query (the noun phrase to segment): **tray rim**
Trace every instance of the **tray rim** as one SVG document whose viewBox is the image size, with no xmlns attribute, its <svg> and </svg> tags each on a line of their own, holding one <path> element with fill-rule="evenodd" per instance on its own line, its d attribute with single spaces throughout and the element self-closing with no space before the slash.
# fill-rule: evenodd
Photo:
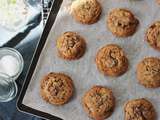
<svg viewBox="0 0 160 120">
<path fill-rule="evenodd" d="M 23 87 L 22 85 L 21 91 L 16 104 L 17 109 L 21 112 L 22 112 L 39 117 L 52 120 L 63 120 L 57 116 L 54 116 L 48 113 L 43 112 L 27 106 L 22 103 L 27 89 L 30 82 L 33 74 L 35 70 L 37 65 L 37 61 L 38 61 L 42 51 L 45 44 L 50 31 L 56 19 L 56 17 L 58 13 L 60 8 L 63 1 L 64 0 L 54 0 L 47 22 L 44 29 L 37 46 L 36 47 L 33 57 L 31 61 L 31 63 L 27 72 L 26 76 L 24 80 Z"/>
</svg>

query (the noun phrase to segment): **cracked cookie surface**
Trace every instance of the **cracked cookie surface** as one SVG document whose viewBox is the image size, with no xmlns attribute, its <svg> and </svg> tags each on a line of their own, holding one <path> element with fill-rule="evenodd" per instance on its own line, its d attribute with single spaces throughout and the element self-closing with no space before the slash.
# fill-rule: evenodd
<svg viewBox="0 0 160 120">
<path fill-rule="evenodd" d="M 160 21 L 156 21 L 158 22 L 153 23 L 148 29 L 146 33 L 146 39 L 150 46 L 159 51 L 160 51 Z"/>
<path fill-rule="evenodd" d="M 128 101 L 125 105 L 124 109 L 125 115 L 125 120 L 155 120 L 156 115 L 155 110 L 152 104 L 147 100 L 143 98 L 141 99 L 137 99 Z"/>
<path fill-rule="evenodd" d="M 99 20 L 101 13 L 102 10 L 101 7 L 100 3 L 96 0 L 76 0 L 72 3 L 71 7 L 71 11 L 72 15 L 76 21 L 77 21 L 83 24 L 91 24 L 95 23 Z"/>
<path fill-rule="evenodd" d="M 62 73 L 54 73 L 52 72 L 47 75 L 41 80 L 40 93 L 43 99 L 47 102 L 54 105 L 62 105 L 69 101 L 69 100 L 71 97 L 73 93 L 73 84 L 72 79 L 68 76 Z"/>
<path fill-rule="evenodd" d="M 120 8 L 115 8 L 117 9 L 113 9 L 109 14 L 107 17 L 107 26 L 112 33 L 118 37 L 127 37 L 133 35 L 135 32 L 139 23 L 138 19 L 136 18 L 135 17 L 132 13 L 132 12 L 126 9 Z"/>
<path fill-rule="evenodd" d="M 96 62 L 98 70 L 105 75 L 112 76 L 119 76 L 123 74 L 127 71 L 128 67 L 128 60 L 125 55 L 124 51 L 119 46 L 115 44 L 111 44 L 107 45 L 101 48 L 98 52 L 96 56 Z"/>
<path fill-rule="evenodd" d="M 137 69 L 137 78 L 140 84 L 147 88 L 155 88 L 160 87 L 160 59 L 155 57 L 149 57 L 144 59 L 138 64 Z"/>
<path fill-rule="evenodd" d="M 74 32 L 66 32 L 62 34 L 57 40 L 57 47 L 59 55 L 61 58 L 69 60 L 73 60 L 81 58 L 84 54 L 86 49 L 86 43 L 84 39 L 84 38 L 81 37 L 81 36 Z"/>
<path fill-rule="evenodd" d="M 115 99 L 111 90 L 111 89 L 105 87 L 99 86 L 94 86 L 88 91 L 87 91 L 83 97 L 82 101 L 83 107 L 87 114 L 92 118 L 96 120 L 102 120 L 109 117 L 113 112 L 115 104 Z"/>
</svg>

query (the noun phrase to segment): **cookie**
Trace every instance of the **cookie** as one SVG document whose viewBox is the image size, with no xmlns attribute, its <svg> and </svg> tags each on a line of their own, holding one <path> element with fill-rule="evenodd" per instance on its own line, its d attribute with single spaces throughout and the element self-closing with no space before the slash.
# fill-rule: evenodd
<svg viewBox="0 0 160 120">
<path fill-rule="evenodd" d="M 57 40 L 57 47 L 59 55 L 61 58 L 69 60 L 73 60 L 81 58 L 84 54 L 86 49 L 86 43 L 84 39 L 84 38 L 81 37 L 81 36 L 74 32 L 66 32 L 62 34 Z"/>
<path fill-rule="evenodd" d="M 138 82 L 142 85 L 147 88 L 155 88 L 160 87 L 160 59 L 155 57 L 149 57 L 144 59 L 138 64 L 137 69 L 137 76 Z"/>
<path fill-rule="evenodd" d="M 52 72 L 47 75 L 41 80 L 40 93 L 43 99 L 47 102 L 54 105 L 62 105 L 69 101 L 69 100 L 73 94 L 73 84 L 72 79 L 68 76 L 62 73 L 54 73 Z"/>
<path fill-rule="evenodd" d="M 113 9 L 109 14 L 107 18 L 107 26 L 110 31 L 115 35 L 118 37 L 127 37 L 133 35 L 135 32 L 139 23 L 138 19 L 136 18 L 135 17 L 132 13 L 131 11 L 121 8 L 115 8 L 117 9 Z"/>
<path fill-rule="evenodd" d="M 152 104 L 153 103 L 151 103 L 147 100 L 143 98 L 141 99 L 137 99 L 131 100 L 126 103 L 124 108 L 125 116 L 125 120 L 155 120 L 156 116 L 156 113 L 154 108 Z"/>
<path fill-rule="evenodd" d="M 102 10 L 101 7 L 100 3 L 96 0 L 76 0 L 72 3 L 71 8 L 71 13 L 75 20 L 83 24 L 91 24 L 95 23 L 99 20 L 101 13 Z"/>
<path fill-rule="evenodd" d="M 100 86 L 96 86 L 92 87 L 89 91 L 87 91 L 83 97 L 82 101 L 83 107 L 85 111 L 89 116 L 90 117 L 96 120 L 102 120 L 109 117 L 113 112 L 115 105 L 115 99 L 111 90 L 108 88 Z"/>
<path fill-rule="evenodd" d="M 115 44 L 111 44 L 107 45 L 101 48 L 98 52 L 96 56 L 96 62 L 98 70 L 105 75 L 112 76 L 119 76 L 123 74 L 127 71 L 128 67 L 128 60 L 125 55 L 124 51 L 119 46 Z"/>
<path fill-rule="evenodd" d="M 160 51 L 160 21 L 156 21 L 158 22 L 153 23 L 148 29 L 146 33 L 146 39 L 150 46 L 159 51 Z"/>
</svg>

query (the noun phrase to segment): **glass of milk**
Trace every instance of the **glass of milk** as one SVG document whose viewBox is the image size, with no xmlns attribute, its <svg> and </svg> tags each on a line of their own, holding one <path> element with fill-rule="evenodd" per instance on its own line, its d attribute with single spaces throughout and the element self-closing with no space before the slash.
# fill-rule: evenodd
<svg viewBox="0 0 160 120">
<path fill-rule="evenodd" d="M 14 80 L 16 80 L 19 76 L 21 73 L 23 69 L 24 63 L 22 55 L 16 50 L 12 48 L 4 47 L 5 48 L 0 48 L 0 73 L 2 73 L 6 74 L 12 78 Z"/>
</svg>

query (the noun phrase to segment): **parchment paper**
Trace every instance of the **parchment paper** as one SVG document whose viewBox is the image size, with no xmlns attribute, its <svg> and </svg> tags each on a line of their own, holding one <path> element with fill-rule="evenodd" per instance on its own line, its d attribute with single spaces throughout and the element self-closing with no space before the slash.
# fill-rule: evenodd
<svg viewBox="0 0 160 120">
<path fill-rule="evenodd" d="M 106 120 L 123 120 L 124 117 L 123 106 L 126 101 L 130 99 L 141 98 L 143 97 L 146 98 L 152 102 L 158 114 L 160 114 L 160 89 L 146 89 L 142 86 L 137 83 L 135 71 L 136 69 L 137 63 L 141 61 L 144 57 L 151 56 L 155 56 L 160 57 L 160 53 L 152 49 L 144 40 L 144 34 L 149 25 L 160 18 L 160 6 L 157 5 L 154 0 L 99 0 L 102 6 L 103 10 L 100 20 L 96 24 L 90 25 L 83 25 L 76 22 L 75 21 L 70 14 L 69 7 L 71 3 L 71 0 L 64 0 L 55 23 L 52 28 L 49 34 L 48 39 L 40 57 L 36 70 L 34 74 L 30 83 L 23 101 L 23 104 L 30 107 L 41 111 L 46 112 L 64 119 L 65 120 L 89 120 L 86 114 L 83 110 L 81 104 L 81 99 L 85 92 L 89 89 L 94 85 L 101 85 L 106 86 L 112 89 L 115 97 L 116 97 L 116 105 L 114 113 Z M 69 103 L 62 106 L 57 107 L 47 103 L 43 101 L 39 93 L 40 85 L 40 81 L 42 77 L 51 71 L 56 72 L 63 72 L 69 75 L 73 80 L 75 88 L 75 92 L 74 96 Z M 128 72 L 120 77 L 114 78 L 105 76 L 99 73 L 96 66 L 95 61 L 95 56 L 99 48 L 110 43 L 114 43 L 120 45 L 124 50 L 129 60 L 130 65 Z M 106 16 L 111 9 L 121 7 L 127 8 L 132 11 L 139 20 L 140 24 L 138 29 L 136 33 L 131 37 L 125 38 L 116 38 L 106 27 Z M 87 45 L 87 50 L 84 56 L 80 60 L 72 61 L 67 61 L 60 59 L 57 55 L 56 42 L 57 37 L 67 31 L 73 31 L 77 32 L 86 39 Z M 157 119 L 160 120 L 160 117 Z"/>
</svg>

